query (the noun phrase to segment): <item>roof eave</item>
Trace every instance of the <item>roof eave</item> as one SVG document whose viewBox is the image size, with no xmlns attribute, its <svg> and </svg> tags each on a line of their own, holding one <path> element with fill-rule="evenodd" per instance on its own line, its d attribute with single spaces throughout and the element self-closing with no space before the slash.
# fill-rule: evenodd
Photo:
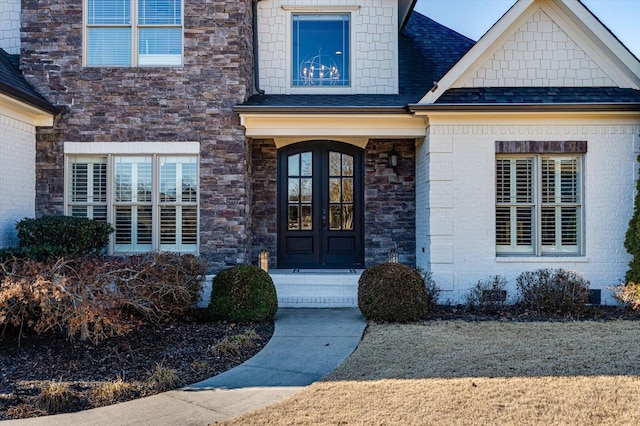
<svg viewBox="0 0 640 426">
<path fill-rule="evenodd" d="M 233 110 L 238 113 L 282 114 L 404 114 L 408 113 L 406 106 L 367 106 L 363 107 L 349 106 L 339 106 L 335 107 L 317 106 L 300 107 L 284 106 L 267 106 L 245 105 L 236 105 Z"/>
<path fill-rule="evenodd" d="M 41 99 L 31 96 L 20 91 L 11 86 L 4 83 L 0 82 L 0 93 L 2 93 L 17 100 L 39 109 L 45 112 L 47 112 L 54 116 L 58 115 L 62 112 L 60 108 L 56 107 Z"/>
<path fill-rule="evenodd" d="M 492 112 L 573 112 L 577 113 L 582 112 L 640 112 L 640 102 L 618 102 L 616 103 L 507 103 L 447 103 L 425 104 L 409 104 L 407 107 L 409 111 L 414 112 L 483 112 L 487 113 Z"/>
</svg>

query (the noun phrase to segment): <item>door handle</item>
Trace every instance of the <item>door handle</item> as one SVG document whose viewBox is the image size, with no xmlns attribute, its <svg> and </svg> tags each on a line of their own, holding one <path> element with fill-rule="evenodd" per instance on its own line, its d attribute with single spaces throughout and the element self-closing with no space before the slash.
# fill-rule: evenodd
<svg viewBox="0 0 640 426">
<path fill-rule="evenodd" d="M 326 219 L 327 221 L 326 214 L 326 209 L 323 209 L 322 212 L 322 223 L 323 227 L 326 227 Z"/>
</svg>

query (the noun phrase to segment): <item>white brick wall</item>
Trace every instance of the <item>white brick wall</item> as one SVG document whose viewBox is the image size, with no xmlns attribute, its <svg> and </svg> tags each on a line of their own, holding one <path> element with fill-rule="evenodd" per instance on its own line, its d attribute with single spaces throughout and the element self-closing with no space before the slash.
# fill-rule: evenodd
<svg viewBox="0 0 640 426">
<path fill-rule="evenodd" d="M 617 86 L 611 78 L 542 10 L 538 10 L 495 53 L 463 87 L 595 87 Z"/>
<path fill-rule="evenodd" d="M 0 114 L 0 247 L 15 246 L 18 242 L 15 227 L 16 222 L 26 217 L 33 217 L 35 210 L 35 127 Z"/>
<path fill-rule="evenodd" d="M 0 47 L 9 53 L 14 54 L 18 54 L 20 50 L 20 16 L 21 0 L 0 0 Z"/>
<path fill-rule="evenodd" d="M 467 125 L 430 123 L 428 140 L 418 148 L 417 198 L 417 265 L 433 272 L 437 284 L 444 289 L 443 300 L 461 301 L 468 289 L 480 280 L 496 274 L 504 275 L 510 283 L 510 295 L 515 295 L 515 278 L 523 271 L 545 268 L 561 268 L 577 270 L 592 282 L 590 287 L 603 290 L 603 303 L 613 303 L 611 292 L 605 288 L 620 282 L 624 277 L 629 259 L 623 245 L 624 237 L 632 211 L 635 189 L 636 147 L 640 134 L 640 126 L 636 122 L 618 123 L 586 119 L 579 123 L 560 123 L 550 118 L 526 121 L 509 125 L 487 124 L 477 121 Z M 588 152 L 584 158 L 584 178 L 585 256 L 567 258 L 531 257 L 506 258 L 495 256 L 495 140 L 587 140 Z M 447 166 L 441 167 L 435 163 L 452 164 L 452 173 Z"/>
<path fill-rule="evenodd" d="M 398 32 L 397 0 L 360 0 L 356 5 L 353 1 L 343 0 L 266 0 L 258 3 L 259 62 L 260 88 L 271 94 L 280 94 L 299 93 L 305 89 L 291 87 L 290 66 L 291 68 L 291 11 L 284 10 L 283 6 L 315 6 L 319 8 L 308 11 L 312 13 L 317 11 L 330 10 L 331 6 L 348 6 L 349 10 L 344 13 L 351 13 L 352 58 L 351 79 L 352 87 L 335 89 L 346 93 L 369 94 L 398 94 L 397 36 Z M 328 87 L 316 90 L 327 92 Z"/>
</svg>

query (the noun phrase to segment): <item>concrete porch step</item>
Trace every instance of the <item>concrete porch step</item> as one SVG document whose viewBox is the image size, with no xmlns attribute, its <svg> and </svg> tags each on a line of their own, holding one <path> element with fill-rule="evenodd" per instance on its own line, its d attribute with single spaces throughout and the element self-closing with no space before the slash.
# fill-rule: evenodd
<svg viewBox="0 0 640 426">
<path fill-rule="evenodd" d="M 362 271 L 353 269 L 327 270 L 280 269 L 268 271 L 277 289 L 279 307 L 304 308 L 353 307 L 357 307 L 357 295 L 358 281 Z"/>
<path fill-rule="evenodd" d="M 288 308 L 327 308 L 358 307 L 357 298 L 358 281 L 363 270 L 349 269 L 334 270 L 330 269 L 274 269 L 269 271 L 277 292 L 279 307 Z M 204 308 L 208 305 L 211 292 L 212 275 L 206 277 L 203 292 L 203 300 L 197 305 Z"/>
</svg>

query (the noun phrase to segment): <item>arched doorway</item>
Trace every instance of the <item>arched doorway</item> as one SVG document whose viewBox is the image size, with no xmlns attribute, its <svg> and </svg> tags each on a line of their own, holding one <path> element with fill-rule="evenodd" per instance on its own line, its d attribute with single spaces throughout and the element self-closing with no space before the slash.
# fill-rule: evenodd
<svg viewBox="0 0 640 426">
<path fill-rule="evenodd" d="M 353 145 L 330 141 L 313 141 L 288 145 L 278 151 L 278 268 L 361 268 L 364 264 L 364 219 L 363 150 Z"/>
</svg>

